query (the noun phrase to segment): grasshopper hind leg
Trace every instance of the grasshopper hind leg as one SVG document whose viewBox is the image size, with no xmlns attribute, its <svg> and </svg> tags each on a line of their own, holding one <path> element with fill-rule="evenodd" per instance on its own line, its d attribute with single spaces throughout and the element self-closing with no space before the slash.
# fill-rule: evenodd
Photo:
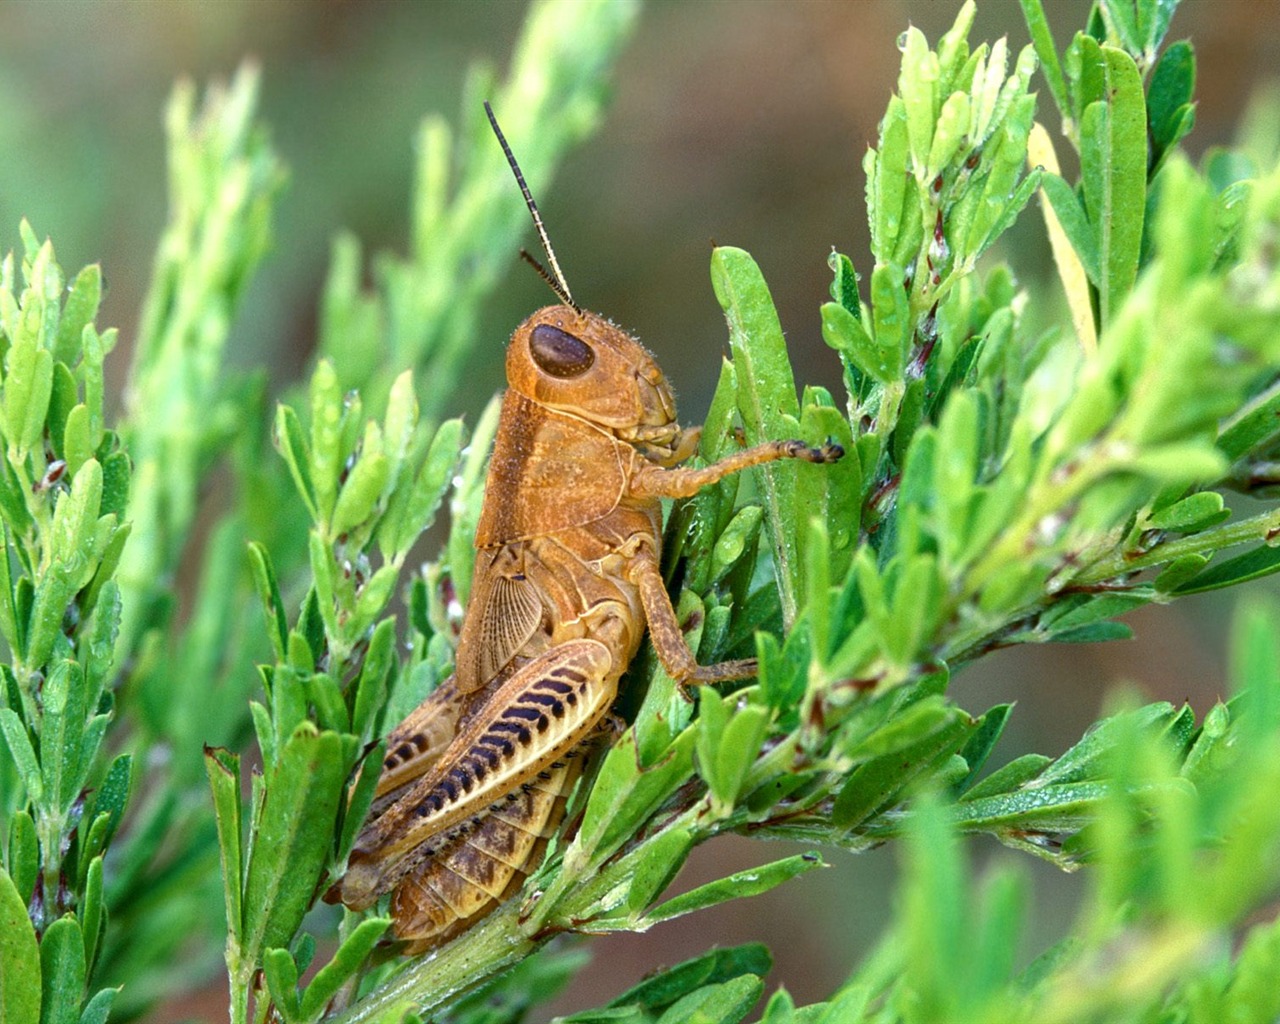
<svg viewBox="0 0 1280 1024">
<path fill-rule="evenodd" d="M 581 747 L 490 807 L 476 824 L 400 881 L 390 902 L 396 938 L 408 943 L 403 952 L 415 956 L 445 943 L 485 916 L 518 891 L 528 874 L 540 866 L 547 844 L 563 821 L 568 794 L 581 773 L 584 760 Z"/>
</svg>

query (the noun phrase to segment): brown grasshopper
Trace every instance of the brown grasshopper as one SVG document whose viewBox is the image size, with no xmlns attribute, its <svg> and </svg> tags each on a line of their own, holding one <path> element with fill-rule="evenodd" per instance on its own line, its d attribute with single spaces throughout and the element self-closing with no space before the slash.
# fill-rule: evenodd
<svg viewBox="0 0 1280 1024">
<path fill-rule="evenodd" d="M 671 391 L 653 358 L 632 336 L 574 303 L 520 169 L 487 103 L 486 112 L 518 182 L 554 273 L 538 268 L 562 302 L 537 311 L 514 331 L 506 356 L 507 383 L 476 536 L 474 581 L 457 648 L 455 672 L 391 733 L 369 820 L 356 840 L 346 872 L 328 896 L 361 910 L 390 890 L 394 933 L 416 954 L 450 939 L 513 894 L 540 862 L 547 842 L 561 821 L 568 792 L 581 771 L 584 745 L 602 733 L 622 675 L 636 653 L 646 627 L 665 671 L 683 685 L 749 677 L 757 670 L 753 659 L 700 666 L 687 646 L 659 569 L 662 520 L 660 498 L 689 497 L 731 473 L 782 458 L 831 463 L 844 453 L 833 442 L 816 448 L 796 440 L 770 442 L 737 452 L 705 468 L 675 468 L 696 450 L 701 428 L 680 428 Z"/>
</svg>

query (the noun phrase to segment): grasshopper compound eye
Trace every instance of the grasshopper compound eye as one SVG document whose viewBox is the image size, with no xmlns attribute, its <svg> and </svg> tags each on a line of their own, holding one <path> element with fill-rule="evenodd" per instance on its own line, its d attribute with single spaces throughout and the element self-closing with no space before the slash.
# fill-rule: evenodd
<svg viewBox="0 0 1280 1024">
<path fill-rule="evenodd" d="M 581 376 L 593 364 L 595 357 L 591 348 L 580 339 L 552 325 L 542 324 L 532 328 L 529 344 L 531 354 L 535 362 L 543 371 L 556 378 L 565 379 Z"/>
</svg>

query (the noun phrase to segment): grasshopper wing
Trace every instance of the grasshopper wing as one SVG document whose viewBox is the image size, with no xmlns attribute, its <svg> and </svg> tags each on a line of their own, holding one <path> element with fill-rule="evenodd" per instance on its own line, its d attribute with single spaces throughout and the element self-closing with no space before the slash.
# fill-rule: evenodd
<svg viewBox="0 0 1280 1024">
<path fill-rule="evenodd" d="M 543 624 L 544 613 L 543 604 L 536 586 L 525 574 L 524 545 L 516 544 L 493 550 L 482 549 L 478 554 L 473 578 L 475 582 L 457 651 L 456 682 L 462 693 L 475 692 L 496 678 Z"/>
</svg>

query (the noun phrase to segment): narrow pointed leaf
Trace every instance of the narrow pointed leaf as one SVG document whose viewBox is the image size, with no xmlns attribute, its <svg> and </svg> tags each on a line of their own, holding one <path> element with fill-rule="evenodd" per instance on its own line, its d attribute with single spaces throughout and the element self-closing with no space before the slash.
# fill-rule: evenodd
<svg viewBox="0 0 1280 1024">
<path fill-rule="evenodd" d="M 812 852 L 787 857 L 752 869 L 744 870 L 698 887 L 659 905 L 645 916 L 646 925 L 664 921 L 735 899 L 764 893 L 790 879 L 814 869 L 827 866 L 819 854 Z"/>
<path fill-rule="evenodd" d="M 379 939 L 385 932 L 391 923 L 389 918 L 370 918 L 361 922 L 343 942 L 329 962 L 317 972 L 303 994 L 301 1002 L 300 1015 L 303 1020 L 313 1020 L 324 1008 L 342 985 L 360 969 Z"/>
<path fill-rule="evenodd" d="M 243 954 L 253 962 L 267 946 L 283 947 L 291 942 L 314 893 L 321 868 L 332 844 L 335 819 L 347 770 L 339 736 L 332 732 L 318 732 L 312 724 L 304 722 L 292 733 L 277 756 L 275 767 L 266 780 L 266 796 L 256 828 L 245 880 Z"/>
<path fill-rule="evenodd" d="M 0 867 L 0 1020 L 7 1024 L 35 1024 L 40 1021 L 42 996 L 40 951 L 25 902 L 19 895 L 8 873 Z"/>
<path fill-rule="evenodd" d="M 233 938 L 240 938 L 243 918 L 242 908 L 243 864 L 239 756 L 228 751 L 205 748 L 205 765 L 212 790 L 220 853 L 228 930 Z"/>
<path fill-rule="evenodd" d="M 55 920 L 45 931 L 40 944 L 40 974 L 42 993 L 41 1001 L 40 1024 L 78 1024 L 86 977 L 85 953 L 79 921 L 72 915 Z"/>
</svg>

